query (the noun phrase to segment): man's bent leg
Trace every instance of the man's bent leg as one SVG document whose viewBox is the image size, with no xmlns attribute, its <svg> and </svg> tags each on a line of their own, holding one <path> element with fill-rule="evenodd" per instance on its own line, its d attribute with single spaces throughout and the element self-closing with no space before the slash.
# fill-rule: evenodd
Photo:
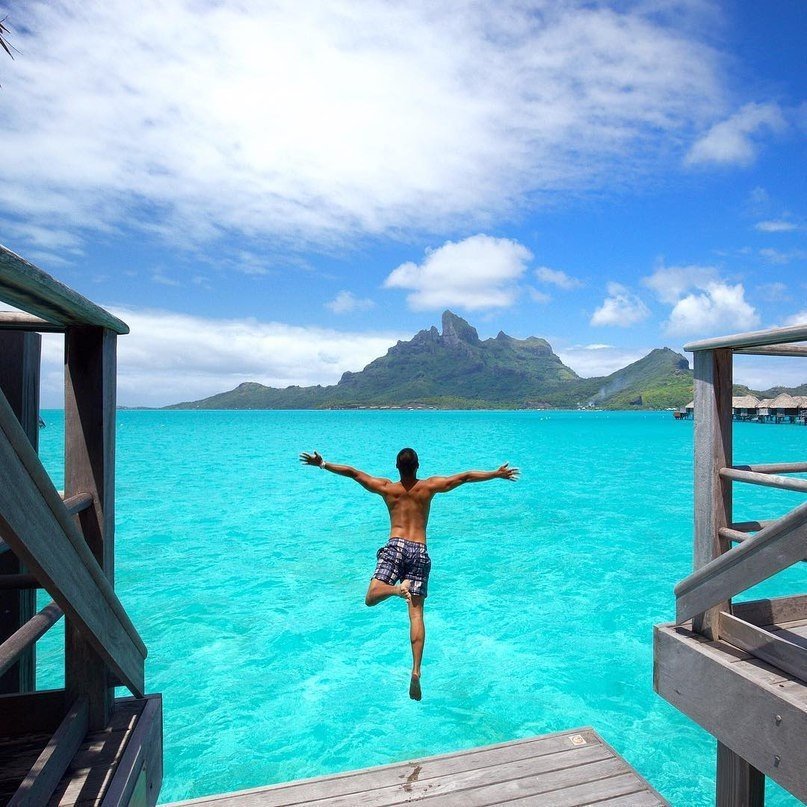
<svg viewBox="0 0 807 807">
<path fill-rule="evenodd" d="M 404 581 L 399 585 L 392 585 L 381 581 L 376 578 L 372 578 L 365 597 L 365 604 L 371 607 L 393 596 L 401 597 L 409 601 L 410 599 L 409 591 L 410 581 Z"/>
<path fill-rule="evenodd" d="M 410 635 L 413 663 L 409 693 L 411 698 L 415 700 L 421 700 L 422 695 L 420 681 L 421 665 L 425 641 L 425 626 L 423 614 L 424 608 L 424 597 L 418 596 L 412 596 L 409 603 Z"/>
</svg>

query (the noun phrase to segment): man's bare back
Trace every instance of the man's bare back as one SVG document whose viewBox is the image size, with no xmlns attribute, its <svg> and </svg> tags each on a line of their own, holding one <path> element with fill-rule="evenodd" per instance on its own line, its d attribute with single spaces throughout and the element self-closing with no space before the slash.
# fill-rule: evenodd
<svg viewBox="0 0 807 807">
<path fill-rule="evenodd" d="M 396 463 L 401 478 L 397 481 L 373 476 L 350 466 L 328 463 L 315 451 L 311 454 L 304 452 L 300 455 L 301 462 L 354 480 L 367 490 L 382 497 L 388 509 L 390 521 L 389 543 L 377 552 L 378 563 L 365 598 L 365 603 L 371 607 L 392 596 L 402 597 L 408 602 L 413 663 L 410 685 L 410 698 L 421 700 L 420 668 L 425 637 L 423 610 L 431 564 L 426 548 L 426 532 L 432 499 L 439 493 L 446 493 L 466 483 L 502 479 L 514 481 L 518 478 L 518 468 L 512 468 L 506 463 L 493 471 L 467 471 L 448 476 L 417 479 L 418 459 L 413 449 L 406 448 L 399 452 Z"/>
</svg>

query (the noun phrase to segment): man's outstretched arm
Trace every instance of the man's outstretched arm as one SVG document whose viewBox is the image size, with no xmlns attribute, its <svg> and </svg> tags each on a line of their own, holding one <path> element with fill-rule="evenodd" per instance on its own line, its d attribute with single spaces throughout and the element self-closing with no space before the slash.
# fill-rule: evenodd
<svg viewBox="0 0 807 807">
<path fill-rule="evenodd" d="M 385 487 L 389 484 L 389 480 L 381 478 L 374 477 L 360 470 L 348 465 L 341 465 L 325 461 L 320 454 L 314 450 L 313 455 L 303 451 L 300 455 L 300 461 L 305 464 L 314 466 L 333 473 L 353 479 L 369 491 L 375 493 L 381 493 Z"/>
<path fill-rule="evenodd" d="M 430 485 L 435 493 L 442 493 L 450 491 L 463 484 L 474 482 L 481 482 L 496 479 L 503 479 L 511 481 L 517 481 L 519 474 L 519 469 L 509 467 L 509 463 L 505 463 L 496 470 L 488 471 L 478 471 L 472 470 L 445 477 L 432 477 L 428 480 Z"/>
</svg>

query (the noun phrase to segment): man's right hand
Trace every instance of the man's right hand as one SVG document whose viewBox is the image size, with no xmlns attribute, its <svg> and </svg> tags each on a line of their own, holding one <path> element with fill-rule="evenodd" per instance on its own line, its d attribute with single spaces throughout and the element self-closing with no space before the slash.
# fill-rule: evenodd
<svg viewBox="0 0 807 807">
<path fill-rule="evenodd" d="M 509 463 L 505 463 L 504 465 L 500 466 L 496 473 L 498 477 L 512 481 L 517 481 L 520 472 L 518 468 L 513 468 L 509 467 Z"/>
<path fill-rule="evenodd" d="M 302 452 L 299 457 L 301 462 L 305 464 L 314 466 L 321 467 L 323 463 L 323 458 L 318 452 L 314 451 L 312 455 L 306 452 Z"/>
</svg>

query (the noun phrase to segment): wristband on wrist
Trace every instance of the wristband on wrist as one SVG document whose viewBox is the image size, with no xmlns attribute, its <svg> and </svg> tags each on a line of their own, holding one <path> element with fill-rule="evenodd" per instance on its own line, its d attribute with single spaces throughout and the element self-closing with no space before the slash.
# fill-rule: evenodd
<svg viewBox="0 0 807 807">
<path fill-rule="evenodd" d="M 321 468 L 319 469 L 325 470 L 326 461 L 323 459 L 319 466 Z"/>
</svg>

